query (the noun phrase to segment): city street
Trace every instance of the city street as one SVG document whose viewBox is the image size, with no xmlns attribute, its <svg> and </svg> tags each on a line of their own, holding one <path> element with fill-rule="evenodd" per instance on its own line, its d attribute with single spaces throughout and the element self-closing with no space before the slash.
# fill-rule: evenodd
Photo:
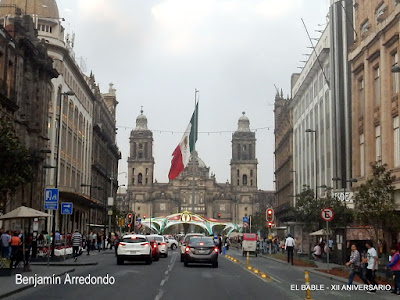
<svg viewBox="0 0 400 300">
<path fill-rule="evenodd" d="M 74 276 L 104 276 L 108 274 L 115 277 L 115 285 L 49 285 L 32 288 L 14 295 L 8 299 L 41 299 L 55 296 L 59 299 L 71 299 L 84 296 L 93 299 L 108 299 L 117 295 L 125 297 L 156 300 L 165 299 L 183 299 L 187 297 L 191 299 L 264 299 L 267 295 L 273 299 L 305 299 L 305 292 L 291 290 L 291 284 L 300 285 L 304 283 L 304 273 L 302 269 L 261 257 L 250 257 L 250 264 L 272 276 L 272 281 L 267 281 L 248 271 L 244 267 L 245 260 L 237 250 L 231 249 L 228 254 L 238 259 L 241 263 L 235 263 L 221 256 L 219 260 L 219 268 L 215 269 L 209 266 L 195 265 L 185 268 L 179 259 L 179 254 L 177 250 L 170 252 L 168 257 L 149 265 L 138 262 L 127 262 L 121 266 L 117 265 L 113 254 L 99 256 L 101 260 L 98 265 L 75 267 L 76 271 L 69 275 Z M 328 290 L 331 284 L 343 284 L 325 277 L 311 273 L 310 278 L 310 284 L 321 284 L 325 286 L 326 291 L 310 292 L 313 299 L 376 299 L 376 295 L 370 295 L 363 291 L 332 291 Z M 379 299 L 391 299 L 397 298 L 386 292 L 379 292 Z M 28 277 L 35 274 L 23 273 Z"/>
</svg>

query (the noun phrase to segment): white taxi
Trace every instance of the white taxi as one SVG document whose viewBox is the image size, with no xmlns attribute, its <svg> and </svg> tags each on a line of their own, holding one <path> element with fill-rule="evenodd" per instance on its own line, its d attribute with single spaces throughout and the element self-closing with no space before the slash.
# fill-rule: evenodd
<svg viewBox="0 0 400 300">
<path fill-rule="evenodd" d="M 146 262 L 146 264 L 152 264 L 152 250 L 150 244 L 145 235 L 128 234 L 122 237 L 122 238 L 118 244 L 117 253 L 117 265 L 123 265 L 125 260 L 130 261 L 137 260 L 141 260 Z"/>
</svg>

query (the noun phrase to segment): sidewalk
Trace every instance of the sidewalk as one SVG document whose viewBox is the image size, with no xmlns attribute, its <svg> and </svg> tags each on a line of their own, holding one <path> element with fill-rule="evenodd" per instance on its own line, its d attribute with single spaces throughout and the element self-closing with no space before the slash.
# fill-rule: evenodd
<svg viewBox="0 0 400 300">
<path fill-rule="evenodd" d="M 24 284 L 16 285 L 16 274 L 8 277 L 1 277 L 0 282 L 0 299 L 6 298 L 12 295 L 22 291 L 26 289 L 34 287 L 34 284 Z M 61 276 L 67 273 L 73 272 L 76 270 L 71 267 L 51 267 L 35 265 L 31 265 L 31 272 L 17 272 L 17 274 L 21 274 L 24 276 L 36 276 L 34 275 L 41 276 Z"/>
<path fill-rule="evenodd" d="M 90 252 L 90 255 L 87 255 L 87 252 L 84 251 L 82 255 L 78 257 L 76 263 L 75 260 L 71 257 L 61 261 L 53 261 L 55 262 L 50 261 L 49 265 L 52 266 L 82 266 L 97 265 L 101 259 L 102 255 L 114 255 L 116 251 L 112 250 L 108 250 L 102 251 L 95 250 Z M 47 262 L 31 262 L 31 265 L 36 266 L 47 266 Z"/>
</svg>

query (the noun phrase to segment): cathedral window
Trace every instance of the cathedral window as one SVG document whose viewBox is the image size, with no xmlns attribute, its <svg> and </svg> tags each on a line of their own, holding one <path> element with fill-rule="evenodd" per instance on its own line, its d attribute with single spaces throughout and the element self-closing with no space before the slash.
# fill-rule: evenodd
<svg viewBox="0 0 400 300">
<path fill-rule="evenodd" d="M 253 170 L 250 170 L 250 177 L 253 177 Z"/>
<path fill-rule="evenodd" d="M 253 186 L 253 180 L 251 180 L 250 183 L 251 186 Z"/>
<path fill-rule="evenodd" d="M 240 170 L 238 168 L 237 173 L 238 178 L 240 175 Z"/>
<path fill-rule="evenodd" d="M 135 168 L 132 169 L 132 174 L 135 175 Z"/>
<path fill-rule="evenodd" d="M 240 180 L 238 178 L 237 180 L 237 186 L 241 185 L 240 184 Z"/>
<path fill-rule="evenodd" d="M 141 151 L 139 151 L 138 156 L 139 159 L 142 159 L 143 157 L 143 152 Z"/>
<path fill-rule="evenodd" d="M 146 176 L 150 175 L 149 174 L 148 168 L 146 168 Z"/>
<path fill-rule="evenodd" d="M 148 178 L 146 178 L 145 181 L 145 185 L 148 185 Z"/>
<path fill-rule="evenodd" d="M 247 186 L 247 175 L 243 175 L 242 180 L 242 182 L 243 186 Z"/>
<path fill-rule="evenodd" d="M 142 185 L 142 183 L 143 177 L 141 173 L 139 173 L 138 176 L 138 184 L 141 185 Z"/>
<path fill-rule="evenodd" d="M 247 211 L 247 209 L 249 208 L 245 207 L 244 210 Z M 247 216 L 247 215 L 246 214 L 246 216 Z"/>
<path fill-rule="evenodd" d="M 135 185 L 135 178 L 132 178 L 132 185 Z"/>
</svg>

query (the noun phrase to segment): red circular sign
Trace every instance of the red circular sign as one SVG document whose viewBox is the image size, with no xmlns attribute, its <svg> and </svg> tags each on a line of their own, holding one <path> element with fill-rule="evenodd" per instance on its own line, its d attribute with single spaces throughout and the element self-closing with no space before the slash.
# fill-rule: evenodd
<svg viewBox="0 0 400 300">
<path fill-rule="evenodd" d="M 325 208 L 321 210 L 321 217 L 324 221 L 328 221 L 328 222 L 333 220 L 334 216 L 333 210 L 329 208 Z"/>
</svg>

